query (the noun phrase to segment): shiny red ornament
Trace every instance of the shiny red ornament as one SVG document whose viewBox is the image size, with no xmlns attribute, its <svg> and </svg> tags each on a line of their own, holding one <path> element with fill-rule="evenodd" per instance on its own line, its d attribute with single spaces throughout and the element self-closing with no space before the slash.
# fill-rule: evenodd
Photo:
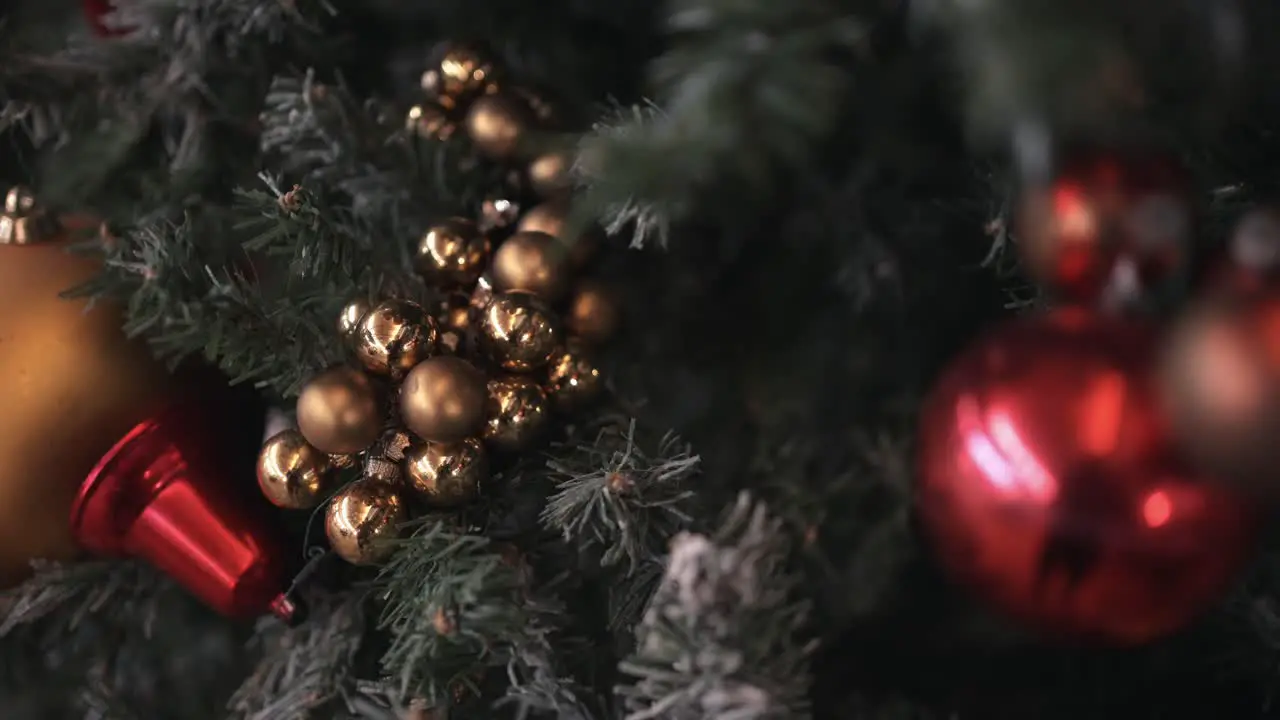
<svg viewBox="0 0 1280 720">
<path fill-rule="evenodd" d="M 945 373 L 923 409 L 919 431 L 918 509 L 922 527 L 946 571 L 998 609 L 1053 637 L 1125 645 L 1140 644 L 1179 629 L 1214 599 L 1234 576 L 1251 549 L 1256 522 L 1249 500 L 1227 488 L 1192 476 L 1172 453 L 1154 396 L 1152 364 L 1155 343 L 1150 329 L 1134 321 L 1098 316 L 1082 310 L 1061 310 L 1049 315 L 1022 319 L 1001 327 L 967 351 Z"/>
<path fill-rule="evenodd" d="M 232 617 L 251 618 L 271 612 L 287 621 L 293 619 L 295 606 L 285 593 L 283 551 L 261 514 L 262 505 L 240 498 L 230 490 L 237 476 L 227 446 L 227 424 L 208 420 L 208 410 L 193 402 L 179 403 L 136 426 L 103 457 L 82 485 L 71 512 L 72 531 L 81 545 L 97 555 L 146 559 L 216 611 Z M 251 466 L 239 475 L 252 477 Z"/>
<path fill-rule="evenodd" d="M 1019 200 L 1016 236 L 1024 266 L 1031 276 L 1060 300 L 1089 304 L 1128 300 L 1179 278 L 1186 268 L 1191 244 L 1192 223 L 1189 184 L 1180 166 L 1165 155 L 1095 151 L 1071 152 L 1051 182 L 1027 187 Z"/>
</svg>

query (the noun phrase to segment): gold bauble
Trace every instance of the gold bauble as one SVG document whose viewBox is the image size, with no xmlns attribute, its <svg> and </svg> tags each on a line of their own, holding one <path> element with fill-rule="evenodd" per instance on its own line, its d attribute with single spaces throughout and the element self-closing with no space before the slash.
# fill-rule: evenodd
<svg viewBox="0 0 1280 720">
<path fill-rule="evenodd" d="M 562 150 L 545 153 L 534 158 L 528 165 L 527 173 L 530 186 L 537 195 L 545 199 L 558 199 L 566 195 L 572 187 L 572 179 L 571 174 L 573 158 L 570 152 Z"/>
<path fill-rule="evenodd" d="M 481 485 L 488 477 L 487 457 L 483 445 L 472 437 L 460 442 L 450 444 L 426 443 L 412 447 L 406 454 L 404 461 L 404 477 L 409 487 L 432 507 L 455 507 L 472 501 L 479 495 Z"/>
<path fill-rule="evenodd" d="M 566 248 L 552 236 L 542 232 L 524 231 L 515 234 L 503 243 L 494 254 L 492 272 L 495 288 L 500 291 L 518 290 L 535 294 L 549 302 L 554 302 L 562 296 L 568 285 L 570 273 Z"/>
<path fill-rule="evenodd" d="M 361 323 L 372 307 L 372 303 L 364 298 L 358 298 L 349 302 L 343 307 L 338 316 L 337 327 L 340 337 L 349 342 L 353 341 Z"/>
<path fill-rule="evenodd" d="M 570 343 L 567 347 L 555 354 L 548 365 L 546 389 L 547 394 L 558 410 L 567 411 L 578 409 L 596 398 L 599 394 L 603 381 L 601 373 L 578 343 Z"/>
<path fill-rule="evenodd" d="M 608 285 L 595 281 L 584 281 L 574 290 L 565 318 L 565 325 L 570 335 L 588 343 L 597 344 L 605 342 L 612 337 L 618 328 L 621 314 L 617 295 Z"/>
<path fill-rule="evenodd" d="M 25 187 L 15 186 L 7 191 L 0 217 L 0 245 L 10 244 L 21 245 L 58 240 L 65 232 L 55 216 L 39 206 L 33 193 Z"/>
<path fill-rule="evenodd" d="M 440 301 L 437 316 L 442 331 L 449 331 L 457 333 L 465 333 L 471 327 L 475 310 L 472 306 L 471 296 L 461 292 L 451 292 Z"/>
<path fill-rule="evenodd" d="M 465 130 L 478 151 L 489 158 L 497 160 L 511 160 L 518 156 L 531 122 L 527 108 L 517 101 L 503 94 L 481 96 L 472 103 L 465 120 Z"/>
<path fill-rule="evenodd" d="M 69 514 L 76 492 L 99 459 L 135 425 L 151 416 L 170 397 L 175 385 L 161 363 L 155 362 L 144 344 L 128 340 L 121 331 L 120 306 L 111 302 L 62 299 L 58 294 L 92 279 L 100 269 L 96 260 L 67 252 L 67 238 L 57 238 L 32 246 L 0 246 L 0 398 L 6 404 L 0 426 L 0 589 L 12 586 L 28 576 L 32 559 L 66 561 L 80 554 L 70 532 Z"/>
<path fill-rule="evenodd" d="M 287 429 L 271 437 L 264 445 L 260 452 L 257 465 L 257 477 L 259 486 L 264 496 L 276 506 L 288 509 L 306 509 L 315 507 L 321 502 L 333 476 L 334 467 L 328 455 L 310 445 L 298 430 Z"/>
<path fill-rule="evenodd" d="M 363 318 L 353 340 L 356 355 L 366 369 L 377 374 L 399 379 L 414 366 L 429 356 L 435 350 L 438 334 L 435 322 L 418 304 L 404 300 L 388 300 L 375 305 Z"/>
<path fill-rule="evenodd" d="M 337 367 L 326 371 L 311 379 L 302 389 L 297 401 L 297 417 L 298 429 L 307 442 L 325 454 L 345 455 L 364 451 L 380 436 L 383 424 L 375 387 L 364 373 L 348 367 Z"/>
<path fill-rule="evenodd" d="M 446 48 L 435 66 L 425 71 L 420 80 L 421 88 L 433 99 L 446 109 L 453 110 L 463 105 L 476 96 L 489 91 L 495 84 L 494 64 L 485 54 L 474 48 L 458 45 Z"/>
<path fill-rule="evenodd" d="M 354 565 L 374 565 L 385 559 L 394 549 L 392 542 L 399 535 L 400 527 L 407 519 L 407 512 L 401 497 L 392 485 L 372 479 L 361 479 L 340 490 L 331 500 L 326 513 L 325 529 L 331 547 L 338 556 Z"/>
<path fill-rule="evenodd" d="M 532 379 L 522 376 L 508 376 L 490 380 L 487 387 L 486 422 L 482 438 L 496 449 L 504 451 L 514 451 L 525 447 L 538 437 L 547 425 L 548 415 L 548 399 L 543 389 Z"/>
<path fill-rule="evenodd" d="M 477 434 L 483 425 L 486 393 L 484 375 L 466 360 L 451 356 L 439 356 L 420 363 L 406 376 L 400 390 L 400 406 L 401 418 L 407 428 L 422 439 L 434 442 L 452 443 Z"/>
<path fill-rule="evenodd" d="M 416 265 L 418 272 L 429 281 L 445 287 L 460 287 L 474 284 L 484 272 L 491 248 L 490 241 L 473 221 L 462 218 L 452 218 L 430 228 L 422 237 L 418 247 Z"/>
<path fill-rule="evenodd" d="M 406 116 L 405 125 L 407 130 L 420 139 L 432 141 L 445 141 L 454 135 L 457 129 L 455 124 L 444 109 L 435 105 L 416 105 L 410 108 Z"/>
<path fill-rule="evenodd" d="M 564 236 L 569 209 L 563 201 L 552 201 L 535 206 L 522 216 L 517 226 L 517 232 L 541 232 L 555 237 L 567 250 L 569 257 L 569 264 L 576 269 L 584 268 L 595 256 L 599 249 L 599 239 L 594 233 L 587 233 L 570 239 Z"/>
<path fill-rule="evenodd" d="M 524 292 L 507 292 L 496 295 L 485 308 L 480 317 L 480 339 L 489 356 L 504 369 L 515 372 L 529 372 L 544 367 L 559 345 L 561 333 L 551 312 L 545 304 L 535 296 Z"/>
</svg>

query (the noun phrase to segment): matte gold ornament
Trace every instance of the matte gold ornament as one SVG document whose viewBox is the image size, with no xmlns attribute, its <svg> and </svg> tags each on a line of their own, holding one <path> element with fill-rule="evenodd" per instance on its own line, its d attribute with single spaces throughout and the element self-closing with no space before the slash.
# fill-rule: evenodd
<svg viewBox="0 0 1280 720">
<path fill-rule="evenodd" d="M 435 350 L 438 334 L 435 322 L 418 304 L 403 300 L 388 300 L 375 305 L 364 317 L 354 338 L 354 348 L 357 356 L 366 369 L 377 374 L 399 379 L 414 366 L 429 356 Z"/>
<path fill-rule="evenodd" d="M 550 303 L 562 297 L 570 279 L 570 270 L 566 248 L 552 236 L 542 232 L 524 231 L 518 232 L 503 243 L 494 254 L 492 272 L 495 288 L 501 291 L 524 291 L 537 295 Z"/>
<path fill-rule="evenodd" d="M 479 433 L 485 419 L 486 388 L 484 375 L 466 360 L 452 356 L 439 356 L 420 363 L 405 378 L 400 390 L 400 409 L 402 422 L 413 433 L 424 440 L 447 443 L 456 442 Z"/>
<path fill-rule="evenodd" d="M 299 431 L 292 429 L 287 429 L 271 437 L 264 445 L 259 455 L 257 466 L 257 480 L 263 495 L 276 506 L 288 509 L 308 509 L 318 506 L 323 499 L 333 475 L 334 468 L 329 456 L 309 444 Z"/>
<path fill-rule="evenodd" d="M 452 218 L 430 228 L 420 240 L 417 255 L 417 269 L 427 280 L 446 287 L 460 287 L 474 284 L 484 272 L 491 248 L 490 240 L 473 221 L 462 218 Z"/>
<path fill-rule="evenodd" d="M 543 389 L 532 379 L 522 376 L 508 376 L 490 380 L 488 384 L 488 401 L 486 407 L 486 423 L 482 438 L 497 450 L 514 451 L 525 447 L 540 436 L 548 422 L 548 399 Z"/>
<path fill-rule="evenodd" d="M 326 513 L 326 533 L 331 547 L 338 556 L 354 565 L 375 565 L 386 559 L 394 549 L 392 542 L 399 535 L 400 527 L 407 518 L 407 511 L 396 489 L 390 484 L 369 479 L 361 479 L 339 491 L 331 500 Z"/>
<path fill-rule="evenodd" d="M 581 283 L 574 291 L 566 314 L 565 323 L 570 335 L 590 344 L 604 343 L 614 335 L 620 322 L 621 313 L 617 296 L 613 289 L 597 281 L 588 280 Z"/>
<path fill-rule="evenodd" d="M 33 193 L 25 187 L 15 186 L 7 191 L 4 201 L 3 210 L 0 214 L 0 245 L 10 244 L 23 245 L 59 239 L 63 234 L 63 228 L 54 215 L 40 208 Z"/>
<path fill-rule="evenodd" d="M 412 106 L 406 115 L 405 124 L 406 129 L 415 136 L 424 140 L 441 142 L 449 140 L 457 131 L 457 126 L 442 107 L 430 104 Z"/>
<path fill-rule="evenodd" d="M 465 129 L 472 142 L 480 153 L 494 160 L 512 160 L 518 156 L 531 122 L 527 109 L 519 102 L 506 95 L 495 94 L 481 97 L 471 104 L 465 120 Z"/>
<path fill-rule="evenodd" d="M 522 216 L 517 226 L 517 232 L 541 232 L 555 237 L 567 250 L 569 257 L 569 264 L 576 269 L 584 268 L 595 256 L 599 249 L 598 237 L 591 232 L 571 239 L 564 236 L 569 209 L 566 203 L 561 200 L 555 200 L 535 206 Z"/>
<path fill-rule="evenodd" d="M 544 367 L 558 347 L 561 333 L 550 310 L 541 300 L 531 294 L 517 291 L 497 294 L 483 312 L 480 319 L 480 338 L 486 351 L 503 369 L 515 372 L 529 372 Z"/>
<path fill-rule="evenodd" d="M 129 340 L 122 331 L 121 307 L 115 302 L 60 298 L 60 292 L 93 279 L 101 269 L 94 258 L 67 252 L 68 236 L 33 245 L 0 247 L 0 397 L 5 405 L 0 425 L 0 588 L 9 588 L 31 574 L 31 560 L 69 561 L 80 553 L 71 535 L 69 515 L 76 493 L 97 462 L 113 444 L 165 403 L 177 386 L 161 363 L 154 360 L 145 343 Z"/>
<path fill-rule="evenodd" d="M 425 443 L 411 447 L 404 458 L 404 478 L 411 489 L 431 506 L 444 508 L 464 505 L 474 500 L 479 495 L 481 484 L 488 478 L 488 462 L 484 447 L 481 442 L 473 438 L 469 438 L 453 444 Z"/>
<path fill-rule="evenodd" d="M 317 375 L 304 386 L 297 400 L 297 419 L 299 432 L 312 446 L 327 454 L 346 455 L 364 451 L 377 440 L 382 430 L 382 419 L 375 387 L 364 373 L 348 367 L 336 367 Z"/>
<path fill-rule="evenodd" d="M 571 171 L 573 159 L 571 153 L 565 150 L 558 150 L 545 153 L 534 158 L 529 164 L 527 171 L 530 186 L 537 195 L 545 199 L 555 199 L 564 197 L 572 187 Z"/>
<path fill-rule="evenodd" d="M 548 366 L 548 378 L 545 386 L 547 395 L 560 411 L 571 411 L 582 407 L 596 398 L 602 389 L 603 379 L 597 367 L 587 356 L 578 343 L 571 343 L 553 357 Z"/>
<path fill-rule="evenodd" d="M 347 303 L 340 312 L 337 323 L 338 332 L 343 339 L 349 342 L 353 341 L 365 317 L 372 308 L 372 303 L 365 298 L 357 298 Z"/>
<path fill-rule="evenodd" d="M 445 49 L 436 66 L 425 71 L 421 77 L 420 84 L 422 89 L 445 109 L 452 110 L 459 108 L 475 97 L 496 88 L 495 67 L 490 58 L 480 51 L 474 48 L 457 45 Z"/>
</svg>

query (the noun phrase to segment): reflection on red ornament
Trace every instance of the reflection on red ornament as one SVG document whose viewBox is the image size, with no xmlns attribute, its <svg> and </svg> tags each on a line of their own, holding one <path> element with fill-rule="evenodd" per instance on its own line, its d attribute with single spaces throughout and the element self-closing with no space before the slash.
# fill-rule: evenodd
<svg viewBox="0 0 1280 720">
<path fill-rule="evenodd" d="M 1238 569 L 1251 546 L 1255 520 L 1247 499 L 1226 488 L 1190 475 L 1172 451 L 1154 401 L 1152 384 L 1153 332 L 1135 321 L 1101 318 L 1079 310 L 1059 310 L 1053 314 L 1020 320 L 998 329 L 959 358 L 946 372 L 922 412 L 919 439 L 919 509 L 922 527 L 946 570 L 1000 610 L 1051 635 L 1124 644 L 1142 643 L 1176 630 L 1213 600 Z"/>
<path fill-rule="evenodd" d="M 1094 303 L 1112 296 L 1126 297 L 1153 289 L 1179 276 L 1186 266 L 1192 228 L 1187 181 L 1179 166 L 1170 158 L 1161 155 L 1094 151 L 1070 153 L 1051 183 L 1026 187 L 1019 203 L 1016 238 L 1028 274 L 1061 299 L 1073 302 Z"/>
<path fill-rule="evenodd" d="M 71 525 L 78 542 L 91 552 L 102 556 L 135 557 L 148 561 L 214 609 L 231 617 L 250 618 L 270 612 L 290 621 L 296 609 L 285 593 L 283 551 L 261 514 L 262 503 L 243 499 L 231 490 L 237 477 L 228 431 L 207 419 L 207 412 L 192 402 L 180 403 L 135 427 L 108 452 L 85 480 L 72 510 Z"/>
</svg>

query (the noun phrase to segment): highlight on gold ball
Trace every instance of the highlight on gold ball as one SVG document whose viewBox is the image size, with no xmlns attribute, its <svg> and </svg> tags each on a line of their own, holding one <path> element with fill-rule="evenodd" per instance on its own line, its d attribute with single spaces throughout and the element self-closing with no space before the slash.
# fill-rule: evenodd
<svg viewBox="0 0 1280 720">
<path fill-rule="evenodd" d="M 535 294 L 549 302 L 555 302 L 564 294 L 568 285 L 570 270 L 566 248 L 561 242 L 549 234 L 533 231 L 519 231 L 503 243 L 494 254 L 492 271 L 495 288 L 501 291 L 519 290 Z"/>
<path fill-rule="evenodd" d="M 328 455 L 310 445 L 298 430 L 286 429 L 271 437 L 264 445 L 260 452 L 257 464 L 257 480 L 262 493 L 270 502 L 278 507 L 289 509 L 307 509 L 315 507 L 323 500 L 334 471 L 334 467 Z"/>
<path fill-rule="evenodd" d="M 545 392 L 536 381 L 526 376 L 506 376 L 490 380 L 487 385 L 486 424 L 484 428 L 483 439 L 498 451 L 514 451 L 526 447 L 541 436 L 548 423 L 548 399 Z"/>
<path fill-rule="evenodd" d="M 353 340 L 355 353 L 365 368 L 371 372 L 396 379 L 400 378 L 414 366 L 431 355 L 435 349 L 438 338 L 438 330 L 434 320 L 418 304 L 404 300 L 386 300 L 374 306 L 363 318 Z"/>
<path fill-rule="evenodd" d="M 316 376 L 303 386 L 297 401 L 297 421 L 299 431 L 309 444 L 328 455 L 344 455 L 362 452 L 376 441 L 382 429 L 382 415 L 379 407 L 377 391 L 370 379 L 363 372 L 347 367 L 335 367 Z"/>
<path fill-rule="evenodd" d="M 557 408 L 562 411 L 572 411 L 583 407 L 598 397 L 602 388 L 603 380 L 599 370 L 585 352 L 580 343 L 571 342 L 555 354 L 548 365 L 547 374 L 546 393 Z"/>
<path fill-rule="evenodd" d="M 405 426 L 417 436 L 429 441 L 445 443 L 457 442 L 476 434 L 483 428 L 486 397 L 486 381 L 483 373 L 466 360 L 452 356 L 439 356 L 420 363 L 406 376 L 400 391 L 400 413 Z"/>
<path fill-rule="evenodd" d="M 488 474 L 488 463 L 484 447 L 480 441 L 473 437 L 450 444 L 428 442 L 411 447 L 404 457 L 404 477 L 409 487 L 425 502 L 434 507 L 445 508 L 463 505 L 476 499 Z"/>
<path fill-rule="evenodd" d="M 457 109 L 476 96 L 494 90 L 496 81 L 494 64 L 480 49 L 454 44 L 444 49 L 437 63 L 421 75 L 420 86 L 424 92 L 443 107 L 450 110 Z"/>
<path fill-rule="evenodd" d="M 572 189 L 572 178 L 571 173 L 573 161 L 572 153 L 568 150 L 553 150 L 539 155 L 530 161 L 527 170 L 528 180 L 535 194 L 545 199 L 557 199 L 567 194 Z"/>
<path fill-rule="evenodd" d="M 349 342 L 353 341 L 364 319 L 372 307 L 372 303 L 366 298 L 356 298 L 345 304 L 338 316 L 337 327 L 340 337 Z"/>
<path fill-rule="evenodd" d="M 356 481 L 338 491 L 330 501 L 325 518 L 326 535 L 333 552 L 350 564 L 361 566 L 380 564 L 395 550 L 393 542 L 399 535 L 401 525 L 409 518 L 403 500 L 391 484 L 367 478 Z"/>
<path fill-rule="evenodd" d="M 531 124 L 528 109 L 518 101 L 505 94 L 494 94 L 480 97 L 473 102 L 467 112 L 464 125 L 468 136 L 478 151 L 482 154 L 496 160 L 513 160 L 520 154 Z"/>
<path fill-rule="evenodd" d="M 561 336 L 556 319 L 546 304 L 534 295 L 519 291 L 496 294 L 484 310 L 480 319 L 481 342 L 491 359 L 504 369 L 513 372 L 530 372 L 544 367 L 558 348 Z"/>
<path fill-rule="evenodd" d="M 444 108 L 432 104 L 413 105 L 405 116 L 405 129 L 413 135 L 424 140 L 441 141 L 447 141 L 456 133 L 457 127 Z"/>
<path fill-rule="evenodd" d="M 484 272 L 488 261 L 491 247 L 490 241 L 473 221 L 463 218 L 452 218 L 431 227 L 418 242 L 416 266 L 419 273 L 428 280 L 445 287 L 461 287 L 475 283 Z"/>
</svg>

